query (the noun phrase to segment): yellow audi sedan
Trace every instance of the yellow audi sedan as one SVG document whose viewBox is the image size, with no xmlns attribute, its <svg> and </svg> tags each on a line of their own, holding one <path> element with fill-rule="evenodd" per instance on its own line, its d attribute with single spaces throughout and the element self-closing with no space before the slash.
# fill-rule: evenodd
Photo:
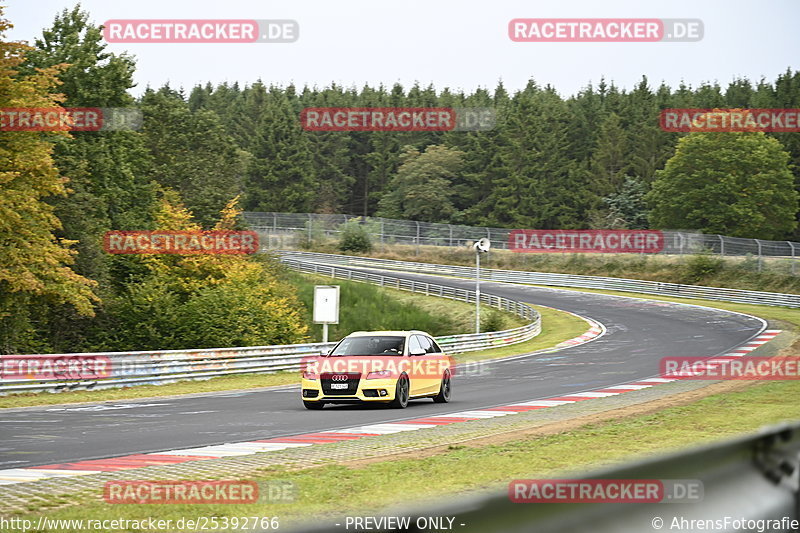
<svg viewBox="0 0 800 533">
<path fill-rule="evenodd" d="M 444 353 L 434 339 L 425 331 L 399 331 L 354 332 L 341 340 L 328 354 L 305 359 L 302 364 L 301 394 L 304 406 L 308 409 L 322 409 L 325 404 L 372 403 L 384 403 L 396 408 L 405 408 L 411 399 L 432 398 L 434 402 L 445 403 L 450 401 L 452 389 L 451 380 L 455 367 L 451 358 Z"/>
</svg>

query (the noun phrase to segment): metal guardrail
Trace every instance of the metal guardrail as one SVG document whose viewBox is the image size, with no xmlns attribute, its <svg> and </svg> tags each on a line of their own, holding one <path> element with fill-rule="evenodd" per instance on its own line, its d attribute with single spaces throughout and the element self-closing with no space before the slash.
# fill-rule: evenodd
<svg viewBox="0 0 800 533">
<path fill-rule="evenodd" d="M 204 379 L 228 375 L 298 370 L 304 357 L 318 355 L 332 348 L 336 342 L 270 346 L 208 349 L 68 354 L 46 354 L 47 360 L 108 357 L 111 374 L 107 377 L 75 379 L 65 374 L 63 379 L 0 379 L 0 394 L 19 392 L 60 391 L 78 389 L 97 389 L 148 384 L 160 384 L 185 379 Z M 526 304 L 505 298 L 482 294 L 481 301 L 488 305 L 513 313 L 530 321 L 524 326 L 501 331 L 436 337 L 437 342 L 447 353 L 460 353 L 514 344 L 531 339 L 541 332 L 541 320 L 538 312 Z M 311 272 L 336 278 L 372 283 L 381 286 L 468 302 L 475 302 L 475 292 L 436 284 L 415 282 L 389 276 L 358 272 L 294 260 L 284 261 L 291 267 L 304 272 Z"/>
<path fill-rule="evenodd" d="M 792 307 L 800 307 L 800 295 L 679 284 L 619 278 L 538 272 L 505 270 L 481 268 L 481 280 L 564 287 L 591 288 L 641 293 L 686 298 L 695 298 L 751 304 Z M 471 267 L 400 261 L 341 255 L 291 251 L 281 253 L 287 259 L 297 259 L 302 258 L 324 264 L 333 264 L 346 266 L 443 275 L 475 279 L 475 268 Z"/>
<path fill-rule="evenodd" d="M 419 508 L 396 508 L 380 513 L 375 517 L 408 517 L 411 528 L 403 531 L 422 531 L 413 527 L 421 517 L 453 517 L 454 530 L 466 532 L 539 533 L 561 532 L 632 533 L 662 531 L 797 531 L 789 523 L 800 518 L 800 491 L 798 485 L 800 442 L 800 423 L 795 423 L 768 429 L 746 437 L 577 476 L 584 479 L 649 480 L 677 480 L 703 483 L 701 497 L 689 503 L 513 503 L 506 488 L 500 488 L 472 497 L 452 498 L 448 501 Z M 344 519 L 333 519 L 327 524 L 315 524 L 292 531 L 311 533 L 331 531 L 333 522 L 344 523 Z M 373 531 L 401 531 L 396 527 L 383 527 Z"/>
<path fill-rule="evenodd" d="M 479 350 L 526 341 L 541 333 L 541 321 L 539 313 L 529 305 L 502 297 L 481 293 L 481 303 L 515 314 L 530 321 L 527 325 L 504 331 L 436 337 L 437 341 L 446 352 L 457 353 Z M 369 273 L 356 271 L 289 258 L 281 258 L 281 262 L 296 270 L 329 276 L 335 278 L 370 283 L 380 286 L 462 301 L 475 304 L 475 291 Z"/>
</svg>

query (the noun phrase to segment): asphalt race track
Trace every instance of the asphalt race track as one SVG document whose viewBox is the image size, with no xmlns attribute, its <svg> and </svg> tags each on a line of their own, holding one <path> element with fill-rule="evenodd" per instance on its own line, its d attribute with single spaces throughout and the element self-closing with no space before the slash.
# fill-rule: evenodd
<svg viewBox="0 0 800 533">
<path fill-rule="evenodd" d="M 247 392 L 215 393 L 194 397 L 156 399 L 87 405 L 30 408 L 0 412 L 0 469 L 25 467 L 261 439 L 442 414 L 574 393 L 658 375 L 659 358 L 666 356 L 715 356 L 748 341 L 764 328 L 764 323 L 756 318 L 701 307 L 483 281 L 482 292 L 569 311 L 597 320 L 607 328 L 607 334 L 586 344 L 524 358 L 489 363 L 482 375 L 455 376 L 452 403 L 435 405 L 431 400 L 412 401 L 406 410 L 395 410 L 377 406 L 327 406 L 323 411 L 308 411 L 302 405 L 297 386 Z M 473 289 L 474 282 L 431 276 L 391 272 L 393 276 Z"/>
</svg>

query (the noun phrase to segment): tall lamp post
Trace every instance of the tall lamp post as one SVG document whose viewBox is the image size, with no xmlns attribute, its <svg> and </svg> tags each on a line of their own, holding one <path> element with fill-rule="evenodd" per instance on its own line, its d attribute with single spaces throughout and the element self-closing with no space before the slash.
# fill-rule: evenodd
<svg viewBox="0 0 800 533">
<path fill-rule="evenodd" d="M 490 241 L 486 238 L 482 238 L 474 243 L 473 248 L 476 253 L 476 333 L 480 333 L 480 303 L 481 299 L 480 284 L 480 255 L 489 251 L 490 247 Z"/>
</svg>

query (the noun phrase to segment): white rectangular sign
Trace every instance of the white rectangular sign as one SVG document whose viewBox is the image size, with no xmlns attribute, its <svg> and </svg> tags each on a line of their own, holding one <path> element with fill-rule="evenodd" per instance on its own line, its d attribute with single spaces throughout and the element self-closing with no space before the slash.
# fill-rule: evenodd
<svg viewBox="0 0 800 533">
<path fill-rule="evenodd" d="M 326 285 L 315 285 L 314 297 L 313 318 L 314 323 L 319 323 L 338 324 L 339 320 L 339 285 L 334 285 L 330 286 Z"/>
</svg>

